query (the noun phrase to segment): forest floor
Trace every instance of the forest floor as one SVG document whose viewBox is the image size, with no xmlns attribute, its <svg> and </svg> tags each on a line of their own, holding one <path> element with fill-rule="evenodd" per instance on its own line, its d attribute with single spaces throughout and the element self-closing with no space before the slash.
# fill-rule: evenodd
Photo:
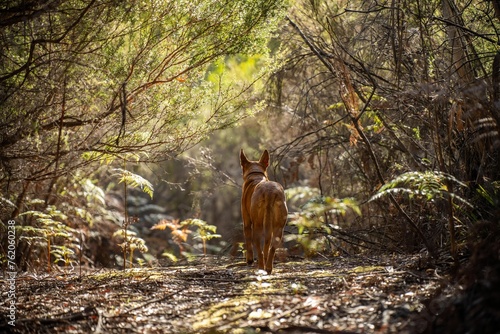
<svg viewBox="0 0 500 334">
<path fill-rule="evenodd" d="M 9 311 L 6 304 L 5 277 L 0 277 L 2 288 L 0 304 L 0 332 L 29 333 L 260 333 L 421 333 L 429 323 L 422 314 L 426 312 L 423 303 L 440 285 L 439 271 L 435 270 L 416 270 L 417 256 L 381 256 L 375 257 L 336 258 L 320 261 L 276 262 L 273 274 L 268 276 L 236 260 L 224 257 L 205 257 L 188 263 L 162 267 L 129 269 L 124 271 L 104 269 L 84 272 L 84 274 L 59 272 L 48 275 L 19 274 L 16 280 L 16 314 L 15 327 L 8 325 L 4 316 Z"/>
</svg>

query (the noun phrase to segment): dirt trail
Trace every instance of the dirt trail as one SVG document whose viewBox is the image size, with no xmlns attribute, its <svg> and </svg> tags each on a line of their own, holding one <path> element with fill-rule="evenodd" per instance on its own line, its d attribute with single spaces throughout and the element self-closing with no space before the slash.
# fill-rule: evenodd
<svg viewBox="0 0 500 334">
<path fill-rule="evenodd" d="M 406 257 L 354 258 L 337 258 L 326 261 L 306 261 L 278 263 L 272 275 L 266 276 L 232 259 L 208 257 L 187 264 L 164 267 L 132 269 L 127 271 L 107 270 L 88 272 L 80 277 L 75 274 L 34 275 L 24 274 L 17 277 L 17 294 L 16 327 L 9 326 L 0 317 L 0 332 L 7 331 L 23 333 L 258 333 L 419 333 L 427 326 L 425 317 L 415 317 L 416 313 L 424 309 L 422 303 L 436 288 L 439 283 L 434 271 L 417 271 L 411 269 L 416 262 L 416 258 Z M 4 302 L 6 292 L 2 291 L 0 314 L 6 314 L 7 308 Z M 6 286 L 5 278 L 1 279 L 2 286 Z"/>
</svg>

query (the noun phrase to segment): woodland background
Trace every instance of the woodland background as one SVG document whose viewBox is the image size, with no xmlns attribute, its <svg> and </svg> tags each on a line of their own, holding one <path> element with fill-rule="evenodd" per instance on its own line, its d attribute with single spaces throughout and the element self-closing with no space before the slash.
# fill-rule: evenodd
<svg viewBox="0 0 500 334">
<path fill-rule="evenodd" d="M 67 268 L 140 266 L 172 262 L 209 253 L 241 255 L 241 221 L 239 204 L 241 179 L 238 157 L 240 148 L 256 160 L 265 147 L 272 153 L 271 179 L 281 182 L 287 190 L 290 215 L 285 244 L 289 256 L 330 258 L 371 253 L 419 253 L 427 261 L 445 263 L 471 285 L 479 279 L 498 280 L 499 197 L 500 55 L 498 48 L 500 1 L 425 0 L 357 1 L 199 0 L 191 1 L 36 0 L 3 2 L 0 6 L 0 194 L 1 265 L 7 266 L 7 221 L 16 220 L 16 263 L 20 271 L 42 272 Z M 477 275 L 467 281 L 465 272 Z"/>
</svg>

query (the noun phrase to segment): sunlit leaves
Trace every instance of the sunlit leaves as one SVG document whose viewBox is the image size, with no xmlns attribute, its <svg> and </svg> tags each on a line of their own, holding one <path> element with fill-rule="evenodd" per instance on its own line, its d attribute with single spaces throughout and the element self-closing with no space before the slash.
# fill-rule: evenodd
<svg viewBox="0 0 500 334">
<path fill-rule="evenodd" d="M 172 239 L 179 247 L 182 253 L 183 248 L 182 244 L 187 242 L 189 235 L 194 232 L 188 228 L 191 227 L 195 227 L 194 235 L 194 239 L 202 239 L 203 251 L 206 256 L 206 242 L 212 239 L 221 237 L 222 236 L 216 233 L 217 227 L 209 224 L 206 221 L 195 218 L 191 219 L 187 219 L 181 222 L 177 219 L 169 220 L 165 219 L 154 225 L 151 229 L 155 230 L 164 230 L 169 227 Z M 173 257 L 168 251 L 166 256 L 173 260 Z"/>
<path fill-rule="evenodd" d="M 222 236 L 218 234 L 216 234 L 217 227 L 213 225 L 208 224 L 206 221 L 199 219 L 188 219 L 181 222 L 181 226 L 194 226 L 196 229 L 196 234 L 195 238 L 198 238 L 204 241 L 210 240 L 214 238 L 219 238 Z"/>
<path fill-rule="evenodd" d="M 499 197 L 500 199 L 500 181 L 493 181 L 488 189 L 480 185 L 479 185 L 477 189 L 477 193 L 483 198 L 492 206 L 497 206 L 499 205 L 498 200 Z"/>
<path fill-rule="evenodd" d="M 75 251 L 71 248 L 64 245 L 61 246 L 57 245 L 53 245 L 51 250 L 51 254 L 55 257 L 54 263 L 61 263 L 65 265 L 65 266 L 72 265 L 74 261 L 73 260 L 73 259 L 75 255 Z"/>
<path fill-rule="evenodd" d="M 0 114 L 3 126 L 23 135 L 10 137 L 19 147 L 12 146 L 13 151 L 20 148 L 27 151 L 26 156 L 35 156 L 44 152 L 65 161 L 68 169 L 82 161 L 86 164 L 115 162 L 116 158 L 149 160 L 162 159 L 190 148 L 216 130 L 230 126 L 248 114 L 249 89 L 259 77 L 270 70 L 261 63 L 257 67 L 255 62 L 268 52 L 267 42 L 284 14 L 285 1 L 249 0 L 227 1 L 204 0 L 186 1 L 181 0 L 111 3 L 76 1 L 57 3 L 25 21 L 5 26 L 5 37 L 2 41 L 2 55 L 6 62 L 0 71 L 0 80 L 11 93 L 2 103 Z M 229 74 L 234 85 L 206 80 L 207 72 L 211 63 L 223 61 L 226 56 L 250 54 L 247 61 L 242 62 L 240 76 L 246 76 L 246 80 L 237 80 Z M 132 152 L 141 152 L 149 155 L 127 155 Z M 38 159 L 36 164 L 42 164 L 46 159 Z M 263 70 L 257 74 L 252 72 L 256 69 Z"/>
<path fill-rule="evenodd" d="M 146 180 L 146 179 L 139 175 L 123 169 L 119 168 L 112 169 L 115 173 L 114 175 L 119 178 L 119 183 L 124 183 L 133 188 L 138 188 L 148 195 L 152 198 L 154 190 L 153 186 L 150 181 Z"/>
<path fill-rule="evenodd" d="M 150 228 L 153 230 L 164 230 L 168 227 L 170 229 L 173 241 L 181 247 L 181 244 L 187 241 L 188 236 L 191 232 L 186 224 L 180 224 L 180 219 L 167 220 L 169 219 L 164 219 Z"/>
<path fill-rule="evenodd" d="M 113 237 L 118 237 L 124 240 L 124 242 L 117 244 L 123 249 L 127 248 L 127 252 L 128 251 L 132 253 L 136 249 L 142 252 L 147 252 L 148 248 L 144 239 L 137 237 L 135 232 L 128 230 L 122 229 L 118 229 L 113 235 Z"/>
<path fill-rule="evenodd" d="M 4 148 L 2 162 L 10 173 L 4 180 L 10 189 L 22 189 L 24 180 L 30 180 L 26 196 L 19 196 L 19 191 L 2 200 L 13 210 L 16 197 L 29 203 L 34 191 L 44 190 L 43 200 L 27 208 L 33 212 L 19 216 L 29 225 L 45 226 L 57 221 L 68 226 L 91 225 L 103 215 L 104 193 L 93 178 L 101 165 L 116 167 L 121 162 L 162 161 L 185 151 L 217 130 L 227 128 L 265 105 L 257 101 L 251 87 L 262 87 L 256 81 L 266 77 L 272 67 L 267 43 L 285 12 L 285 1 L 251 0 L 225 1 L 203 0 L 107 2 L 74 0 L 58 2 L 20 21 L 6 24 L 0 46 L 3 62 L 0 71 L 0 83 L 5 94 L 0 110 L 0 126 L 6 130 L 2 137 Z M 121 184 L 140 189 L 152 198 L 154 189 L 149 181 L 133 172 L 118 168 L 111 171 Z M 198 224 L 192 231 L 204 242 L 218 236 L 215 231 Z M 66 217 L 56 217 L 56 212 L 46 212 L 46 204 L 52 202 Z M 212 78 L 210 64 L 224 64 Z"/>
<path fill-rule="evenodd" d="M 311 255 L 324 250 L 328 242 L 328 237 L 332 234 L 334 230 L 340 228 L 336 223 L 336 217 L 344 215 L 351 211 L 361 216 L 361 212 L 357 203 L 353 198 L 338 199 L 332 197 L 319 195 L 319 189 L 303 187 L 292 188 L 287 190 L 287 196 L 292 203 L 305 203 L 300 206 L 300 210 L 289 215 L 290 220 L 289 225 L 297 227 L 297 234 L 288 235 L 285 239 L 297 241 L 303 248 L 307 255 Z"/>
<path fill-rule="evenodd" d="M 82 193 L 85 197 L 87 201 L 87 203 L 94 203 L 94 202 L 104 207 L 105 205 L 105 194 L 103 190 L 103 189 L 96 185 L 89 179 L 84 179 L 81 181 L 82 189 Z"/>
<path fill-rule="evenodd" d="M 454 184 L 460 187 L 466 187 L 468 186 L 451 175 L 437 171 L 426 171 L 424 172 L 408 172 L 400 175 L 394 179 L 388 182 L 380 188 L 378 192 L 369 200 L 372 201 L 380 198 L 391 193 L 394 194 L 408 194 L 410 199 L 417 199 L 422 198 L 428 201 L 450 197 L 468 206 L 472 206 L 470 203 L 456 193 L 452 192 L 448 189 L 448 183 Z"/>
<path fill-rule="evenodd" d="M 70 264 L 75 253 L 76 245 L 74 236 L 77 232 L 65 222 L 69 218 L 54 206 L 48 205 L 44 211 L 33 210 L 25 211 L 18 216 L 22 217 L 25 216 L 34 218 L 36 224 L 23 226 L 19 226 L 17 229 L 20 236 L 19 240 L 26 242 L 36 250 L 46 248 L 47 263 L 49 273 L 51 270 L 51 254 L 55 254 L 57 261 L 64 259 L 65 265 Z"/>
</svg>

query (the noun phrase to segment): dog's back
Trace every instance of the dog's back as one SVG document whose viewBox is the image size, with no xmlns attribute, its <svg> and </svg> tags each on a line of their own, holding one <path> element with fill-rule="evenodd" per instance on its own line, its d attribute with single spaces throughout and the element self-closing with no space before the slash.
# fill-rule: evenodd
<svg viewBox="0 0 500 334">
<path fill-rule="evenodd" d="M 247 254 L 246 256 L 248 265 L 253 262 L 253 248 L 255 248 L 258 258 L 258 265 L 260 269 L 265 269 L 268 273 L 272 272 L 273 267 L 274 255 L 282 240 L 284 227 L 286 223 L 288 213 L 286 203 L 283 187 L 277 182 L 269 181 L 267 175 L 267 168 L 269 164 L 269 154 L 266 149 L 259 161 L 249 161 L 241 150 L 240 157 L 244 181 L 242 199 L 242 213 L 244 225 L 246 248 Z"/>
<path fill-rule="evenodd" d="M 287 217 L 287 210 L 284 191 L 280 184 L 272 181 L 265 180 L 257 184 L 252 195 L 250 209 L 252 222 L 255 224 L 262 222 L 264 230 L 273 229 L 274 224 L 283 229 L 286 220 L 283 222 L 283 217 Z M 282 227 L 280 223 L 283 223 Z"/>
</svg>

